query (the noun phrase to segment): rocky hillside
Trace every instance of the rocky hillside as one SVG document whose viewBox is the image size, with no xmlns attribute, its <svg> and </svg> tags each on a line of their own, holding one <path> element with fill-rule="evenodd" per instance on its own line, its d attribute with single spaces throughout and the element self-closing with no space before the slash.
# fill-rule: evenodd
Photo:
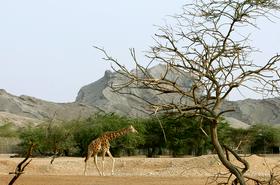
<svg viewBox="0 0 280 185">
<path fill-rule="evenodd" d="M 52 119 L 54 118 L 58 120 L 69 120 L 87 116 L 97 111 L 95 108 L 77 103 L 58 103 L 50 102 L 42 100 L 32 97 L 23 95 L 18 97 L 11 94 L 2 89 L 0 92 L 0 120 L 10 121 L 17 125 L 26 124 L 29 122 L 39 122 L 43 120 Z"/>
<path fill-rule="evenodd" d="M 5 120 L 10 121 L 18 125 L 25 124 L 29 122 L 39 122 L 42 120 L 50 119 L 54 117 L 58 120 L 67 120 L 76 119 L 82 117 L 87 117 L 97 112 L 114 112 L 122 115 L 135 116 L 147 116 L 150 112 L 147 111 L 147 105 L 142 100 L 126 94 L 118 94 L 112 91 L 110 87 L 111 84 L 122 84 L 127 80 L 118 74 L 110 71 L 106 71 L 104 76 L 100 79 L 92 83 L 81 88 L 75 102 L 71 103 L 58 103 L 50 102 L 27 96 L 15 96 L 9 93 L 4 90 L 0 90 L 0 120 Z M 246 123 L 250 124 L 261 123 L 280 124 L 280 98 L 275 98 L 273 99 L 256 100 L 250 99 L 232 102 L 226 102 L 223 108 L 226 109 L 234 109 L 237 111 L 233 112 L 227 113 L 227 119 L 236 127 L 247 127 Z M 124 92 L 131 92 L 144 99 L 155 102 L 177 102 L 179 98 L 171 94 L 163 94 L 158 96 L 158 92 L 152 91 L 148 89 L 124 89 Z M 182 73 L 179 76 L 177 71 L 171 71 L 167 74 L 167 78 L 171 79 L 177 79 L 177 82 L 184 88 L 189 88 L 192 82 L 190 75 Z M 151 74 L 155 77 L 159 77 L 165 72 L 165 65 L 159 65 L 149 69 Z"/>
<path fill-rule="evenodd" d="M 231 112 L 226 114 L 226 116 L 232 117 L 242 121 L 246 123 L 253 124 L 261 123 L 264 124 L 268 123 L 271 124 L 280 124 L 280 98 L 272 98 L 268 99 L 264 99 L 260 100 L 253 99 L 249 99 L 225 103 L 224 108 L 230 109 L 234 109 L 235 111 L 236 112 Z"/>
<path fill-rule="evenodd" d="M 114 93 L 109 86 L 111 84 L 122 84 L 125 80 L 119 74 L 106 71 L 104 77 L 103 77 L 97 81 L 83 87 L 80 90 L 77 97 L 76 102 L 91 106 L 95 106 L 105 112 L 115 112 L 123 115 L 138 116 L 148 115 L 144 108 L 145 104 L 138 99 L 129 95 L 119 94 Z M 275 98 L 271 99 L 258 100 L 248 99 L 240 101 L 230 102 L 226 102 L 223 108 L 226 109 L 233 109 L 237 111 L 231 112 L 226 114 L 228 121 L 238 127 L 248 127 L 246 123 L 250 124 L 261 123 L 280 124 L 280 98 Z M 134 89 L 132 92 L 147 100 L 152 100 L 156 102 L 163 101 L 176 101 L 176 97 L 168 95 L 155 96 L 157 93 L 150 90 L 140 90 Z M 164 72 L 165 66 L 159 65 L 149 69 L 154 76 L 160 76 Z M 191 85 L 191 77 L 187 74 L 179 78 L 181 85 L 187 88 Z M 174 72 L 171 72 L 168 77 L 173 79 L 178 77 L 178 73 Z"/>
<path fill-rule="evenodd" d="M 152 113 L 147 111 L 147 104 L 142 101 L 141 99 L 151 102 L 174 102 L 179 101 L 178 96 L 170 94 L 163 94 L 159 95 L 159 92 L 154 91 L 147 89 L 130 89 L 126 88 L 122 89 L 122 92 L 127 93 L 131 93 L 136 94 L 139 98 L 134 97 L 130 95 L 124 94 L 118 94 L 112 91 L 111 84 L 116 85 L 122 84 L 128 80 L 123 77 L 117 73 L 113 73 L 109 71 L 106 71 L 104 77 L 95 82 L 81 88 L 75 102 L 97 107 L 105 112 L 113 112 L 118 113 L 123 115 L 136 116 L 147 116 L 147 114 Z M 176 79 L 178 84 L 179 84 L 184 88 L 189 88 L 192 82 L 189 74 L 185 74 L 181 72 L 179 75 L 177 71 L 172 71 L 170 70 L 165 78 L 172 80 Z M 155 78 L 159 78 L 159 77 L 164 75 L 166 69 L 165 65 L 158 65 L 149 69 L 149 73 Z M 132 73 L 136 73 L 136 71 L 132 71 Z"/>
</svg>

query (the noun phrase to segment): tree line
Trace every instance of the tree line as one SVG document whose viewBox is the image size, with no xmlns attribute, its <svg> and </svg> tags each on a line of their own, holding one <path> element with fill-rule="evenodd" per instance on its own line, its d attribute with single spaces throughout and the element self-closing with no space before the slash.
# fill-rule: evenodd
<svg viewBox="0 0 280 185">
<path fill-rule="evenodd" d="M 88 144 L 104 132 L 109 131 L 114 131 L 132 125 L 138 130 L 138 134 L 131 134 L 117 139 L 111 142 L 111 152 L 115 156 L 145 155 L 148 157 L 155 157 L 159 155 L 170 155 L 174 157 L 189 155 L 199 156 L 204 154 L 215 153 L 209 134 L 210 131 L 208 123 L 202 123 L 194 117 L 176 117 L 168 116 L 144 118 L 130 118 L 113 114 L 98 114 L 83 120 L 76 120 L 65 122 L 47 122 L 35 127 L 26 127 L 17 132 L 17 137 L 20 139 L 19 150 L 22 154 L 27 150 L 31 142 L 37 145 L 32 154 L 39 156 L 50 156 L 54 155 L 75 156 L 85 156 Z M 230 147 L 240 153 L 253 153 L 260 154 L 279 153 L 280 139 L 280 128 L 272 125 L 259 124 L 254 125 L 247 129 L 240 129 L 233 128 L 223 119 L 221 119 L 218 130 L 221 143 Z M 9 126 L 2 126 L 0 132 L 9 133 L 8 137 L 13 135 L 11 130 L 6 130 Z"/>
</svg>

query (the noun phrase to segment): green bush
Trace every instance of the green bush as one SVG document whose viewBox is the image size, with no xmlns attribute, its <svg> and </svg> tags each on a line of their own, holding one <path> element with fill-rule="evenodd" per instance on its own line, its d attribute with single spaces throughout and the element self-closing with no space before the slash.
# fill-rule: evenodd
<svg viewBox="0 0 280 185">
<path fill-rule="evenodd" d="M 122 154 L 125 155 L 129 155 L 134 153 L 137 146 L 143 142 L 141 134 L 141 125 L 135 120 L 120 116 L 112 114 L 98 114 L 94 116 L 82 121 L 76 122 L 77 128 L 79 129 L 74 130 L 73 134 L 74 140 L 77 146 L 79 151 L 79 155 L 84 156 L 87 151 L 87 147 L 90 142 L 101 135 L 103 133 L 109 131 L 115 131 L 129 126 L 130 125 L 134 125 L 139 132 L 139 134 L 130 134 L 116 139 L 110 142 L 111 146 L 111 150 L 112 154 L 117 155 L 117 156 Z"/>
<path fill-rule="evenodd" d="M 32 127 L 28 127 L 22 130 L 20 133 L 21 144 L 20 145 L 23 149 L 24 152 L 30 145 L 30 141 L 31 142 L 37 145 L 36 146 L 34 152 L 35 155 L 53 155 L 57 154 L 62 155 L 71 155 L 75 154 L 76 150 L 75 146 L 69 125 L 64 123 L 45 123 L 33 128 Z"/>
<path fill-rule="evenodd" d="M 24 149 L 28 148 L 30 141 L 31 141 L 37 145 L 35 153 L 42 155 L 50 155 L 59 154 L 75 156 L 85 156 L 87 149 L 88 144 L 94 139 L 98 137 L 103 133 L 109 131 L 115 131 L 127 127 L 132 124 L 139 132 L 139 134 L 130 134 L 112 141 L 111 143 L 111 153 L 117 156 L 120 155 L 132 155 L 136 153 L 137 146 L 143 143 L 142 134 L 141 134 L 143 129 L 137 120 L 130 119 L 125 117 L 118 116 L 113 114 L 98 114 L 96 115 L 84 120 L 77 120 L 68 122 L 56 123 L 46 123 L 34 128 L 30 127 L 23 130 L 20 135 L 21 142 L 21 147 Z"/>
<path fill-rule="evenodd" d="M 175 156 L 190 155 L 199 155 L 206 154 L 213 151 L 209 135 L 209 128 L 207 122 L 202 122 L 196 118 L 177 117 L 169 116 L 143 118 L 134 119 L 113 114 L 97 114 L 87 119 L 64 122 L 48 122 L 36 127 L 28 127 L 20 131 L 19 137 L 21 141 L 21 150 L 24 151 L 29 147 L 31 141 L 38 145 L 35 149 L 34 153 L 38 155 L 50 155 L 59 154 L 69 156 L 85 156 L 88 144 L 94 139 L 98 137 L 103 133 L 109 131 L 115 131 L 132 125 L 138 130 L 138 134 L 129 134 L 111 141 L 111 151 L 114 156 L 133 155 L 144 154 L 150 157 L 167 154 Z M 280 129 L 267 125 L 257 125 L 253 126 L 249 129 L 237 129 L 231 128 L 225 120 L 221 120 L 219 124 L 218 131 L 220 142 L 234 149 L 238 148 L 239 151 L 244 153 L 252 151 L 254 153 L 273 153 L 277 147 L 279 153 L 280 137 Z M 0 134 L 5 137 L 16 136 L 18 133 L 12 127 L 10 123 L 0 126 Z"/>
<path fill-rule="evenodd" d="M 186 117 L 172 118 L 172 117 L 165 120 L 165 126 L 167 134 L 167 141 L 168 149 L 171 150 L 173 156 L 190 155 L 201 155 L 207 153 L 208 150 L 211 150 L 210 139 L 210 138 L 205 135 L 200 128 L 201 127 L 203 128 L 205 132 L 208 132 L 208 127 L 204 124 L 200 125 L 200 121 L 193 117 L 190 118 Z"/>
<path fill-rule="evenodd" d="M 153 157 L 157 155 L 162 155 L 163 153 L 163 151 L 166 147 L 166 143 L 164 135 L 164 133 L 161 127 L 158 119 L 154 118 L 150 118 L 148 119 L 143 119 L 139 120 L 139 124 L 141 124 L 143 128 L 142 133 L 143 135 L 142 140 L 144 141 L 140 148 L 141 148 L 148 157 Z"/>
<path fill-rule="evenodd" d="M 251 126 L 249 130 L 250 136 L 251 152 L 254 153 L 279 153 L 280 139 L 280 128 L 275 126 L 262 124 L 257 124 L 259 125 L 255 125 Z"/>
<path fill-rule="evenodd" d="M 142 123 L 145 127 L 144 135 L 144 139 L 145 143 L 142 147 L 146 153 L 148 157 L 165 154 L 172 155 L 175 157 L 189 154 L 196 155 L 201 155 L 206 153 L 213 148 L 210 143 L 210 138 L 205 135 L 200 128 L 198 120 L 194 118 L 176 117 L 170 116 L 168 117 L 164 116 L 158 118 L 155 117 L 143 120 L 142 119 Z M 203 128 L 207 131 L 207 127 Z"/>
<path fill-rule="evenodd" d="M 2 121 L 0 124 L 0 137 L 18 137 L 18 129 L 15 128 L 11 122 L 7 121 Z"/>
</svg>

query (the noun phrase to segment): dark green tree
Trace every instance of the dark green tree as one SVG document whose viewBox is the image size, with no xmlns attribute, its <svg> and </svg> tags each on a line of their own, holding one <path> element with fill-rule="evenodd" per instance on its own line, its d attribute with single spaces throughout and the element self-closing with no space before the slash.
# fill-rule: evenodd
<svg viewBox="0 0 280 185">
<path fill-rule="evenodd" d="M 30 142 L 34 143 L 37 146 L 34 151 L 34 154 L 41 155 L 72 155 L 76 152 L 76 148 L 74 145 L 73 138 L 71 134 L 71 130 L 69 128 L 67 129 L 65 124 L 61 123 L 44 123 L 36 127 L 27 127 L 20 131 L 20 135 L 19 137 L 21 141 L 21 142 L 20 146 L 25 150 L 30 144 Z"/>
<path fill-rule="evenodd" d="M 149 157 L 155 157 L 155 156 L 164 154 L 164 150 L 166 149 L 166 142 L 163 129 L 167 130 L 159 125 L 161 124 L 159 119 L 154 117 L 152 117 L 148 119 L 144 119 L 141 121 L 144 126 L 144 130 L 143 135 L 144 142 L 142 146 L 140 147 L 148 154 L 145 154 Z"/>
<path fill-rule="evenodd" d="M 257 124 L 258 125 L 253 125 L 249 130 L 250 136 L 251 152 L 254 153 L 262 153 L 264 154 L 268 153 L 272 153 L 276 152 L 279 153 L 280 139 L 280 129 L 277 127 L 271 125 Z"/>
</svg>

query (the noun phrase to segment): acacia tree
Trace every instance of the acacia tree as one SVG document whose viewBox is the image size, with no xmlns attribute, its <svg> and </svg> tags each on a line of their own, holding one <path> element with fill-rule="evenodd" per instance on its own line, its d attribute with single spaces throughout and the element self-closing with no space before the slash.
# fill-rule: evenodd
<svg viewBox="0 0 280 185">
<path fill-rule="evenodd" d="M 181 115 L 192 115 L 200 117 L 206 123 L 210 125 L 211 140 L 222 164 L 236 177 L 231 184 L 245 184 L 244 173 L 249 169 L 249 164 L 238 156 L 233 150 L 226 146 L 222 146 L 219 141 L 217 131 L 219 120 L 224 113 L 235 110 L 222 110 L 221 106 L 226 99 L 233 91 L 242 87 L 260 93 L 267 95 L 274 95 L 278 93 L 279 75 L 277 64 L 280 58 L 280 55 L 275 55 L 262 65 L 258 65 L 251 60 L 251 54 L 257 51 L 249 45 L 249 34 L 241 35 L 245 27 L 256 27 L 256 18 L 261 17 L 271 18 L 274 12 L 279 10 L 280 6 L 277 1 L 271 0 L 232 0 L 228 1 L 216 0 L 196 0 L 192 4 L 188 4 L 183 7 L 183 13 L 173 16 L 177 24 L 171 25 L 167 25 L 159 28 L 159 33 L 155 35 L 155 43 L 147 53 L 147 57 L 156 64 L 160 63 L 165 64 L 165 70 L 160 76 L 152 74 L 148 68 L 141 65 L 136 56 L 134 49 L 130 50 L 132 58 L 136 65 L 136 71 L 130 71 L 101 48 L 96 47 L 103 52 L 105 56 L 104 59 L 113 62 L 115 71 L 124 77 L 124 83 L 120 84 L 112 84 L 112 88 L 116 91 L 133 95 L 140 97 L 127 89 L 139 88 L 142 89 L 151 89 L 161 94 L 174 94 L 178 97 L 176 101 L 166 102 L 154 102 L 145 100 L 155 112 L 168 112 L 177 113 Z M 177 78 L 169 78 L 170 72 L 175 73 L 184 78 L 191 76 L 192 82 L 188 88 L 182 85 Z M 241 168 L 234 166 L 226 154 L 230 153 L 245 166 Z"/>
</svg>

